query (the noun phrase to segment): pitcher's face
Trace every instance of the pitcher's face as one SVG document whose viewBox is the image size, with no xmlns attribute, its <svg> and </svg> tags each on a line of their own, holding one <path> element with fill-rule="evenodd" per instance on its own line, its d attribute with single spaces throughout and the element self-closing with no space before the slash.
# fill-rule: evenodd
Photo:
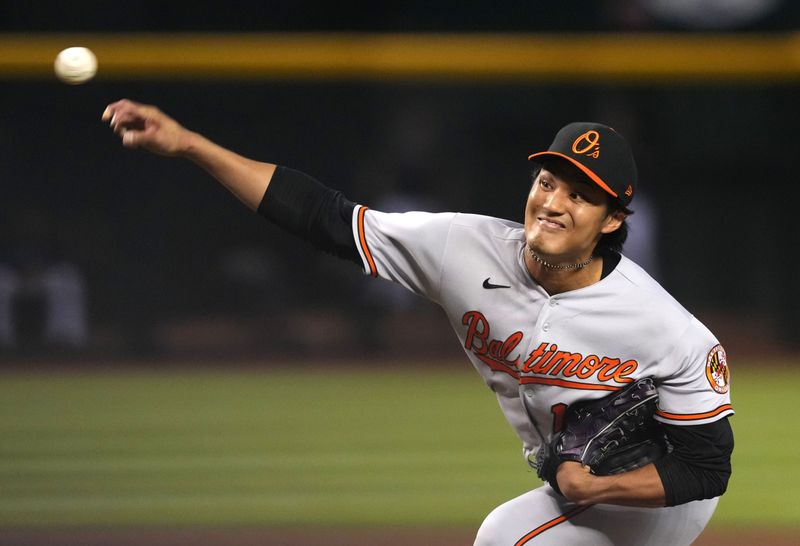
<svg viewBox="0 0 800 546">
<path fill-rule="evenodd" d="M 549 163 L 542 168 L 534 180 L 528 197 L 525 214 L 525 234 L 528 247 L 541 256 L 554 263 L 573 263 L 583 261 L 589 257 L 603 234 L 616 231 L 625 217 L 611 212 L 606 192 L 588 179 L 576 168 L 564 163 Z"/>
</svg>

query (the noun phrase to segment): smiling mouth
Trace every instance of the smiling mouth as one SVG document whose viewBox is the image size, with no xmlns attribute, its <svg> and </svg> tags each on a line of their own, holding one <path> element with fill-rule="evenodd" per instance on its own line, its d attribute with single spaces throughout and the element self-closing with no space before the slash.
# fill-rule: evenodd
<svg viewBox="0 0 800 546">
<path fill-rule="evenodd" d="M 538 217 L 537 219 L 540 225 L 553 229 L 565 229 L 566 227 L 565 225 L 559 222 L 543 217 Z"/>
</svg>

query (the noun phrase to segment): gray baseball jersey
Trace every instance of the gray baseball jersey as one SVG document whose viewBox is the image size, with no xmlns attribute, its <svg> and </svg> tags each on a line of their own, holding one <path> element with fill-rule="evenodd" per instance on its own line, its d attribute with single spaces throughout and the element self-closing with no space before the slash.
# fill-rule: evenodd
<svg viewBox="0 0 800 546">
<path fill-rule="evenodd" d="M 624 257 L 610 274 L 591 286 L 551 296 L 530 277 L 524 261 L 525 238 L 522 224 L 484 216 L 450 213 L 382 213 L 357 206 L 353 218 L 353 230 L 366 273 L 388 279 L 442 306 L 470 361 L 496 395 L 502 411 L 522 441 L 525 456 L 529 458 L 559 428 L 566 408 L 577 401 L 602 397 L 642 377 L 654 376 L 659 392 L 658 421 L 679 425 L 708 423 L 732 414 L 729 391 L 729 375 L 725 352 L 714 335 L 673 298 L 639 266 Z M 694 536 L 685 538 L 690 543 L 713 513 L 714 500 L 687 503 L 704 507 L 689 512 L 699 518 Z M 536 510 L 542 511 L 542 517 L 561 517 L 551 510 L 567 509 L 555 495 L 546 501 L 533 495 Z M 628 518 L 640 513 L 651 519 L 653 511 L 623 510 Z M 655 509 L 663 514 L 685 513 L 687 508 Z M 518 532 L 508 521 L 495 526 Z M 581 511 L 574 520 L 596 517 Z M 675 522 L 663 520 L 666 533 Z M 526 521 L 519 530 L 534 524 Z M 508 507 L 508 515 L 519 508 Z"/>
</svg>

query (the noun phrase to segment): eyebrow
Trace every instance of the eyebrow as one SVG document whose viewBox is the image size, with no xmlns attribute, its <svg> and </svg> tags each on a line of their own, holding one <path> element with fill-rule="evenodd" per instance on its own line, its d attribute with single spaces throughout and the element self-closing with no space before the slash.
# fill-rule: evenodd
<svg viewBox="0 0 800 546">
<path fill-rule="evenodd" d="M 571 181 L 582 185 L 586 187 L 593 187 L 596 185 L 584 175 L 580 172 L 580 176 L 572 177 L 574 176 L 563 176 L 552 172 L 547 170 L 546 174 L 551 177 L 557 177 L 563 180 Z"/>
</svg>

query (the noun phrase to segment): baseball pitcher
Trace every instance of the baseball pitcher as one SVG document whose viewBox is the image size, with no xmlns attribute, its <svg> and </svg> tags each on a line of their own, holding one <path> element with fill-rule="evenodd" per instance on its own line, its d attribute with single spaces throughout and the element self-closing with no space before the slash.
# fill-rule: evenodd
<svg viewBox="0 0 800 546">
<path fill-rule="evenodd" d="M 297 170 L 244 158 L 181 126 L 155 107 L 124 100 L 110 104 L 102 115 L 126 147 L 187 158 L 201 166 L 250 208 L 322 250 L 358 264 L 366 274 L 395 282 L 441 305 L 473 366 L 497 397 L 500 408 L 521 439 L 524 459 L 546 483 L 493 509 L 477 531 L 475 545 L 691 545 L 709 521 L 730 477 L 733 434 L 727 418 L 732 415 L 726 353 L 713 334 L 638 266 L 621 253 L 627 234 L 626 216 L 637 189 L 637 169 L 628 144 L 614 129 L 598 123 L 572 123 L 561 129 L 548 149 L 529 156 L 534 168 L 523 223 L 470 214 L 413 212 L 388 214 L 366 208 Z"/>
</svg>

